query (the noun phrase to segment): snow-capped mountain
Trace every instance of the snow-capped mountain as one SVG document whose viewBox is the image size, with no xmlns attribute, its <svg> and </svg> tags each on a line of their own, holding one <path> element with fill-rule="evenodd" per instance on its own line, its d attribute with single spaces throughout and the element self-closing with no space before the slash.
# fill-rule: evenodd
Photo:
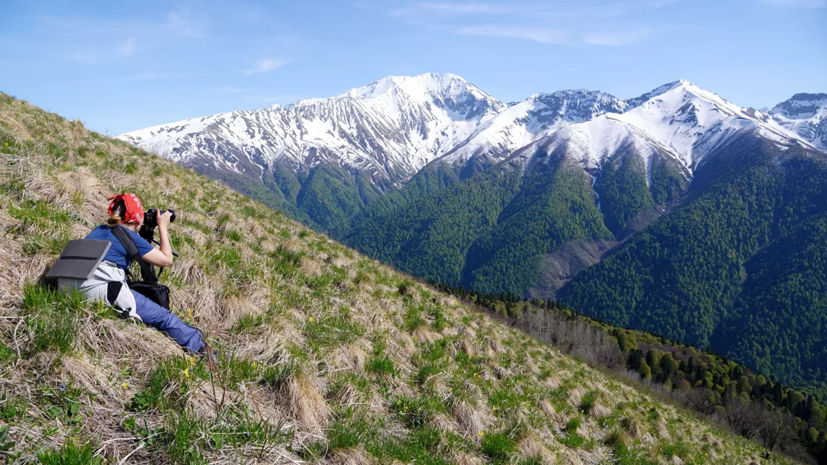
<svg viewBox="0 0 827 465">
<path fill-rule="evenodd" d="M 545 145 L 565 144 L 569 154 L 589 169 L 596 169 L 621 146 L 638 151 L 647 160 L 656 150 L 681 162 L 688 176 L 712 152 L 746 130 L 782 144 L 809 142 L 823 151 L 827 145 L 826 94 L 799 94 L 774 108 L 770 114 L 737 106 L 684 80 L 663 85 L 639 97 L 626 101 L 602 92 L 584 89 L 535 94 L 520 103 L 504 104 L 458 76 L 450 74 L 425 74 L 413 77 L 388 77 L 331 98 L 302 100 L 291 105 L 213 115 L 139 130 L 119 136 L 124 140 L 186 165 L 228 171 L 259 179 L 277 163 L 294 171 L 309 170 L 322 163 L 336 164 L 350 172 L 366 174 L 381 190 L 404 182 L 433 160 L 461 166 L 476 157 L 485 157 L 488 164 L 499 162 L 527 145 L 542 140 Z"/>
<path fill-rule="evenodd" d="M 540 141 L 548 152 L 564 146 L 567 155 L 589 170 L 599 169 L 603 162 L 619 152 L 635 152 L 642 157 L 648 170 L 651 156 L 657 153 L 679 161 L 686 175 L 690 176 L 709 154 L 724 146 L 737 135 L 749 132 L 782 145 L 799 144 L 809 146 L 801 137 L 783 127 L 765 113 L 740 107 L 696 86 L 685 80 L 680 80 L 659 87 L 643 96 L 622 103 L 623 112 L 606 112 L 580 123 L 563 125 Z"/>
<path fill-rule="evenodd" d="M 524 101 L 512 104 L 495 117 L 483 123 L 473 135 L 440 160 L 451 164 L 464 163 L 476 156 L 485 156 L 496 162 L 506 158 L 516 150 L 553 133 L 561 128 L 570 124 L 589 121 L 605 113 L 621 113 L 628 106 L 624 101 L 606 93 L 584 89 L 534 94 Z"/>
<path fill-rule="evenodd" d="M 258 178 L 279 162 L 295 171 L 308 170 L 321 163 L 332 163 L 353 172 L 366 173 L 375 184 L 383 185 L 407 179 L 432 160 L 446 153 L 474 133 L 481 125 L 501 112 L 506 106 L 460 77 L 450 74 L 425 74 L 413 77 L 388 77 L 331 98 L 302 100 L 287 106 L 276 105 L 267 109 L 226 113 L 147 128 L 122 135 L 122 139 L 185 165 L 229 171 Z"/>
<path fill-rule="evenodd" d="M 798 93 L 788 100 L 777 105 L 770 111 L 771 116 L 782 126 L 796 133 L 822 151 L 827 151 L 827 93 L 812 94 Z"/>
</svg>

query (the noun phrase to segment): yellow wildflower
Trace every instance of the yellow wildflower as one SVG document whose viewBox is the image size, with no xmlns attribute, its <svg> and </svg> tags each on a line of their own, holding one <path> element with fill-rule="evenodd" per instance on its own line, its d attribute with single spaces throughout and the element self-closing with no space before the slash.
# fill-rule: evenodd
<svg viewBox="0 0 827 465">
<path fill-rule="evenodd" d="M 183 371 L 183 375 L 187 378 L 191 377 L 190 376 L 190 368 L 188 367 Z"/>
<path fill-rule="evenodd" d="M 189 361 L 190 366 L 194 366 L 196 364 L 195 359 L 193 356 L 190 356 L 188 361 Z"/>
<path fill-rule="evenodd" d="M 127 389 L 128 387 L 128 383 L 125 382 L 121 384 L 121 388 L 123 389 Z"/>
<path fill-rule="evenodd" d="M 191 308 L 190 308 L 187 310 L 189 318 L 191 319 L 193 318 L 194 310 Z"/>
<path fill-rule="evenodd" d="M 312 316 L 310 317 L 309 318 L 309 322 L 312 322 L 310 323 L 314 322 L 314 318 Z"/>
</svg>

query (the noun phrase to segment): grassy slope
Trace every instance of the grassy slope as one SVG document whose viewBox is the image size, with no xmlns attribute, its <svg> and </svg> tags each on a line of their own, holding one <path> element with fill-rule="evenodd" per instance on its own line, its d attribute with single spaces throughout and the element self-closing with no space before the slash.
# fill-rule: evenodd
<svg viewBox="0 0 827 465">
<path fill-rule="evenodd" d="M 321 236 L 217 183 L 162 159 L 85 130 L 80 122 L 69 122 L 0 93 L 0 229 L 0 425 L 8 427 L 17 459 L 23 463 L 49 451 L 90 448 L 115 463 L 130 454 L 129 462 L 151 463 L 218 461 L 257 463 L 298 460 L 350 463 L 390 462 L 463 463 L 665 463 L 678 456 L 685 463 L 787 463 L 782 457 L 759 458 L 764 452 L 755 444 L 719 430 L 490 319 L 454 300 Z M 138 193 L 148 206 L 175 207 L 181 216 L 173 226 L 173 243 L 182 256 L 163 276 L 173 290 L 173 310 L 203 329 L 226 356 L 211 375 L 203 364 L 192 366 L 174 344 L 154 330 L 113 318 L 110 310 L 54 295 L 32 284 L 69 239 L 80 237 L 102 220 L 108 194 L 124 190 Z"/>
</svg>

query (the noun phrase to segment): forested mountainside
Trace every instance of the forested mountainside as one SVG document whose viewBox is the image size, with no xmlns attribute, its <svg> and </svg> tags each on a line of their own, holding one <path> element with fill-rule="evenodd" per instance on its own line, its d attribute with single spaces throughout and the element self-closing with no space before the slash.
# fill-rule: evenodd
<svg viewBox="0 0 827 465">
<path fill-rule="evenodd" d="M 827 210 L 827 156 L 794 148 L 783 152 L 770 149 L 760 140 L 745 141 L 718 156 L 696 172 L 695 184 L 709 184 L 679 210 L 664 217 L 630 239 L 606 259 L 577 275 L 561 292 L 562 300 L 590 315 L 621 325 L 655 331 L 674 339 L 706 347 L 799 386 L 811 385 L 824 394 L 827 317 L 823 300 L 827 266 L 818 247 L 823 239 L 816 234 Z"/>
<path fill-rule="evenodd" d="M 475 307 L 360 255 L 217 183 L 164 159 L 85 129 L 81 121 L 68 121 L 0 93 L 0 263 L 5 271 L 0 281 L 0 456 L 21 463 L 204 463 L 225 462 L 272 463 L 280 461 L 326 463 L 629 463 L 794 463 L 791 459 L 707 422 L 653 394 L 607 374 L 478 311 Z M 115 317 L 110 308 L 56 293 L 38 279 L 70 239 L 80 238 L 104 219 L 108 195 L 125 191 L 137 193 L 148 206 L 176 209 L 179 216 L 171 229 L 172 241 L 180 256 L 161 279 L 172 288 L 172 311 L 202 329 L 221 355 L 215 365 L 189 357 L 159 332 Z"/>
</svg>

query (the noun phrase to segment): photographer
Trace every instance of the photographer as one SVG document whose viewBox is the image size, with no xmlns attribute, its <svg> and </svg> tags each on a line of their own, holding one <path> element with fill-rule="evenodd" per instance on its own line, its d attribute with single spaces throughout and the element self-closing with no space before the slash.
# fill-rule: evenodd
<svg viewBox="0 0 827 465">
<path fill-rule="evenodd" d="M 107 304 L 113 306 L 120 316 L 135 318 L 171 337 L 184 349 L 192 353 L 207 354 L 210 349 L 203 340 L 201 332 L 185 323 L 178 317 L 165 308 L 129 287 L 126 278 L 126 273 L 132 261 L 123 240 L 125 231 L 134 243 L 140 257 L 149 265 L 161 267 L 171 266 L 173 259 L 173 253 L 169 238 L 168 229 L 169 223 L 174 217 L 172 212 L 156 212 L 155 219 L 160 238 L 160 248 L 156 249 L 137 233 L 145 221 L 145 213 L 140 199 L 135 194 L 121 194 L 109 198 L 111 202 L 108 211 L 110 217 L 106 224 L 96 227 L 85 238 L 110 241 L 111 245 L 104 258 L 89 280 L 60 280 L 59 285 L 62 289 L 68 286 L 76 288 L 82 292 L 91 300 L 102 300 Z M 122 235 L 122 239 L 116 238 L 116 233 Z M 115 231 L 122 227 L 124 231 Z"/>
</svg>

